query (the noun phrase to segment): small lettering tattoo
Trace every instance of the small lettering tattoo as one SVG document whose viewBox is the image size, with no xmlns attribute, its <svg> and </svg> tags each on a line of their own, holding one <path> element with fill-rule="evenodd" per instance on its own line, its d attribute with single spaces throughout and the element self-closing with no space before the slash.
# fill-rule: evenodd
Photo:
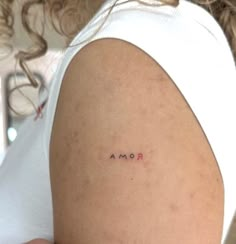
<svg viewBox="0 0 236 244">
<path fill-rule="evenodd" d="M 130 159 L 143 160 L 143 158 L 144 158 L 142 153 L 138 153 L 136 156 L 134 153 L 128 154 L 113 154 L 115 153 L 111 154 L 110 159 L 127 159 L 125 160 Z"/>
<path fill-rule="evenodd" d="M 139 152 L 137 160 L 143 160 L 143 155 L 144 154 L 140 153 Z"/>
<path fill-rule="evenodd" d="M 120 158 L 124 158 L 127 159 L 127 155 L 125 154 L 120 154 L 119 156 L 119 160 Z"/>
<path fill-rule="evenodd" d="M 132 159 L 136 157 L 135 156 L 134 154 L 130 154 L 130 158 Z"/>
<path fill-rule="evenodd" d="M 111 158 L 115 159 L 115 155 L 113 153 L 110 158 L 111 160 Z"/>
</svg>

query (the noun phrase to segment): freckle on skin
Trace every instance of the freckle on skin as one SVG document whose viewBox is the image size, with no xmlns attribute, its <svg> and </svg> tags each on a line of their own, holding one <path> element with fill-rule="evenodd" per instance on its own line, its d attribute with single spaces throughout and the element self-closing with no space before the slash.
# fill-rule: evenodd
<svg viewBox="0 0 236 244">
<path fill-rule="evenodd" d="M 150 181 L 148 181 L 144 183 L 145 186 L 148 190 L 151 186 L 151 185 Z"/>
<path fill-rule="evenodd" d="M 79 147 L 77 150 L 78 155 L 81 155 L 81 149 Z"/>
<path fill-rule="evenodd" d="M 190 195 L 190 199 L 193 199 L 195 196 L 195 192 L 191 192 Z"/>
<path fill-rule="evenodd" d="M 203 178 L 204 180 L 205 176 L 204 174 L 200 172 L 199 175 L 202 180 Z"/>
<path fill-rule="evenodd" d="M 78 112 L 80 108 L 80 104 L 76 104 L 75 107 L 75 112 Z"/>
<path fill-rule="evenodd" d="M 169 206 L 169 208 L 171 211 L 171 212 L 175 213 L 179 211 L 179 206 L 177 204 L 173 203 L 172 202 Z"/>
<path fill-rule="evenodd" d="M 71 137 L 71 141 L 74 142 L 78 143 L 79 141 L 79 134 L 76 130 L 75 133 L 74 131 Z"/>
</svg>

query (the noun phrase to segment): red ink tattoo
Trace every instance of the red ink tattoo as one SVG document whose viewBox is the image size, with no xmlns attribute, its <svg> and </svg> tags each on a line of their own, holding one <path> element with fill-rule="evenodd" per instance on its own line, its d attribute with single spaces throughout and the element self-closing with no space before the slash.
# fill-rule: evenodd
<svg viewBox="0 0 236 244">
<path fill-rule="evenodd" d="M 144 154 L 140 153 L 139 152 L 137 160 L 143 160 L 143 155 Z"/>
</svg>

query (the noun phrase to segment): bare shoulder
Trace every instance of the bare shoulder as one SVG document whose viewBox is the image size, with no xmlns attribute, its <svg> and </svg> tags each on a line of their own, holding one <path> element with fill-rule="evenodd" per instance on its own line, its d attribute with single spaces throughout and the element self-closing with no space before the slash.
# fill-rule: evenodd
<svg viewBox="0 0 236 244">
<path fill-rule="evenodd" d="M 136 47 L 120 40 L 104 39 L 91 43 L 82 49 L 74 58 L 67 69 L 62 85 L 53 127 L 50 149 L 50 163 L 53 199 L 55 231 L 56 240 L 60 243 L 89 243 L 106 244 L 127 243 L 172 244 L 178 242 L 185 244 L 213 244 L 220 243 L 223 219 L 223 184 L 217 163 L 200 125 L 180 92 L 166 73 L 152 58 Z"/>
</svg>

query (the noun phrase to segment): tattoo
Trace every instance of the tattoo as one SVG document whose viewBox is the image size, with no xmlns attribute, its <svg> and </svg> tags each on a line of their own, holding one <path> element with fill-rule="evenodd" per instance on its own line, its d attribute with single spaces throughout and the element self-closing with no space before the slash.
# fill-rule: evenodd
<svg viewBox="0 0 236 244">
<path fill-rule="evenodd" d="M 125 160 L 130 159 L 139 160 L 143 160 L 143 155 L 142 153 L 138 153 L 136 156 L 134 153 L 128 154 L 113 154 L 115 153 L 111 154 L 110 159 L 127 159 Z"/>
</svg>

